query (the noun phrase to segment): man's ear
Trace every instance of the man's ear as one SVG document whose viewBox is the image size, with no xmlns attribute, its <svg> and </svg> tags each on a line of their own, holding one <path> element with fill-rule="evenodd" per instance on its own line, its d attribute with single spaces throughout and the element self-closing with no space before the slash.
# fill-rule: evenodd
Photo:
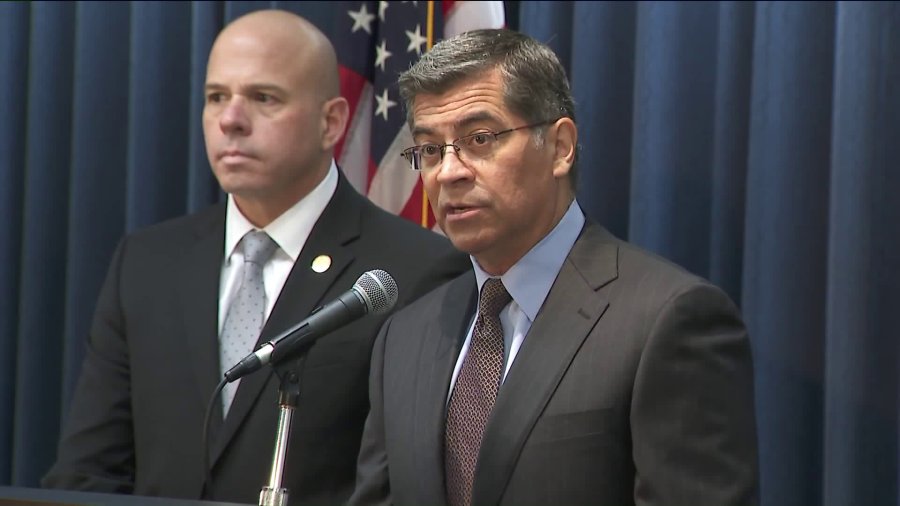
<svg viewBox="0 0 900 506">
<path fill-rule="evenodd" d="M 322 146 L 323 150 L 330 150 L 336 145 L 343 135 L 347 125 L 349 117 L 349 104 L 345 98 L 339 96 L 328 100 L 322 105 Z"/>
<path fill-rule="evenodd" d="M 553 156 L 553 173 L 554 177 L 559 178 L 567 177 L 571 168 L 574 164 L 577 145 L 577 128 L 573 120 L 567 117 L 562 117 L 553 126 L 554 135 L 550 136 L 549 141 L 553 142 L 554 151 Z"/>
</svg>

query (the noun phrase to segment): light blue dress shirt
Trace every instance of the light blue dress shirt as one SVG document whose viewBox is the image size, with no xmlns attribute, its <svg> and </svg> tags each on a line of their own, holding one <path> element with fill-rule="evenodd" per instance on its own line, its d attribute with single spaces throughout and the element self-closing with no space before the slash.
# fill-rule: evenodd
<svg viewBox="0 0 900 506">
<path fill-rule="evenodd" d="M 574 199 L 558 224 L 524 256 L 504 274 L 500 278 L 513 300 L 501 310 L 500 316 L 504 337 L 504 380 L 526 336 L 572 247 L 580 234 L 585 222 L 585 217 L 577 203 Z M 474 314 L 454 369 L 448 393 L 452 391 L 471 342 L 475 319 Z M 479 295 L 483 285 L 491 276 L 482 270 L 475 259 L 471 258 L 475 273 Z"/>
</svg>

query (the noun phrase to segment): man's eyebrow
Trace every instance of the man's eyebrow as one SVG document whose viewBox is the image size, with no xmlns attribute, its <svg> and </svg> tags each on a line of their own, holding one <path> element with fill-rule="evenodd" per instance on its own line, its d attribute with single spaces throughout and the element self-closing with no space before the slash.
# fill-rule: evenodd
<svg viewBox="0 0 900 506">
<path fill-rule="evenodd" d="M 489 121 L 499 121 L 496 116 L 486 111 L 477 111 L 454 122 L 452 126 L 454 130 L 461 130 L 474 124 Z M 411 135 L 415 138 L 418 135 L 428 135 L 434 133 L 434 129 L 428 127 L 416 126 L 412 129 Z"/>
<path fill-rule="evenodd" d="M 272 83 L 261 82 L 257 83 L 251 83 L 237 87 L 241 91 L 279 91 L 283 92 L 286 91 L 282 86 Z M 219 90 L 229 88 L 225 84 L 214 82 L 207 82 L 204 86 L 204 90 Z"/>
<path fill-rule="evenodd" d="M 434 133 L 434 129 L 423 127 L 416 125 L 418 126 L 414 126 L 411 132 L 412 137 L 414 138 L 419 135 L 428 135 Z"/>
</svg>

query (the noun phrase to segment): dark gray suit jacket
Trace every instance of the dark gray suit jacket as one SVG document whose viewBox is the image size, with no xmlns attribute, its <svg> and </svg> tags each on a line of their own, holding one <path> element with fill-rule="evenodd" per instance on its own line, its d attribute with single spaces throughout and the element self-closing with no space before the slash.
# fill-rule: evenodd
<svg viewBox="0 0 900 506">
<path fill-rule="evenodd" d="M 472 505 L 708 505 L 745 505 L 757 502 L 757 458 L 751 359 L 748 337 L 735 307 L 723 292 L 674 265 L 619 240 L 597 225 L 587 225 L 568 256 L 501 387 L 485 433 L 474 482 Z M 449 381 L 476 302 L 476 283 L 471 273 L 454 280 L 389 318 L 376 340 L 370 383 L 371 411 L 366 423 L 352 504 L 445 505 L 443 431 Z"/>
<path fill-rule="evenodd" d="M 117 249 L 97 305 L 86 357 L 60 446 L 58 460 L 43 482 L 43 486 L 200 499 L 203 487 L 201 430 L 204 412 L 219 378 L 217 324 L 220 271 L 223 259 L 225 206 L 219 205 L 197 214 L 163 223 L 126 237 Z M 315 225 L 261 333 L 263 342 L 306 317 L 312 310 L 349 289 L 363 272 L 377 268 L 388 271 L 398 283 L 401 305 L 472 267 L 467 257 L 455 251 L 446 239 L 380 210 L 355 191 L 341 175 L 336 192 Z M 293 504 L 333 504 L 345 501 L 352 490 L 361 432 L 368 408 L 367 387 L 371 348 L 384 316 L 368 316 L 319 340 L 310 350 L 302 374 L 302 391 L 293 426 L 285 478 Z M 259 489 L 268 482 L 275 439 L 278 379 L 269 367 L 243 378 L 226 420 L 222 421 L 221 404 L 215 401 L 210 459 L 213 479 L 206 498 L 257 504 Z M 334 261 L 321 275 L 310 268 L 313 259 L 323 253 Z"/>
</svg>

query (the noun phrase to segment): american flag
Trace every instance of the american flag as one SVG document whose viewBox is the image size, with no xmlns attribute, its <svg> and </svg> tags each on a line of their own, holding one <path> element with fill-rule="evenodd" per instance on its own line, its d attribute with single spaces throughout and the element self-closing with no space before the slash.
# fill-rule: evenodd
<svg viewBox="0 0 900 506">
<path fill-rule="evenodd" d="M 405 123 L 405 114 L 396 83 L 398 76 L 443 36 L 449 37 L 475 28 L 499 28 L 505 24 L 502 1 L 440 1 L 394 2 L 382 1 L 377 2 L 340 2 L 340 19 L 337 29 L 336 46 L 340 65 L 341 93 L 350 103 L 351 120 L 345 137 L 337 147 L 337 159 L 347 178 L 358 190 L 384 209 L 431 228 L 435 222 L 422 189 L 421 181 L 399 154 L 403 149 L 414 144 Z"/>
</svg>

